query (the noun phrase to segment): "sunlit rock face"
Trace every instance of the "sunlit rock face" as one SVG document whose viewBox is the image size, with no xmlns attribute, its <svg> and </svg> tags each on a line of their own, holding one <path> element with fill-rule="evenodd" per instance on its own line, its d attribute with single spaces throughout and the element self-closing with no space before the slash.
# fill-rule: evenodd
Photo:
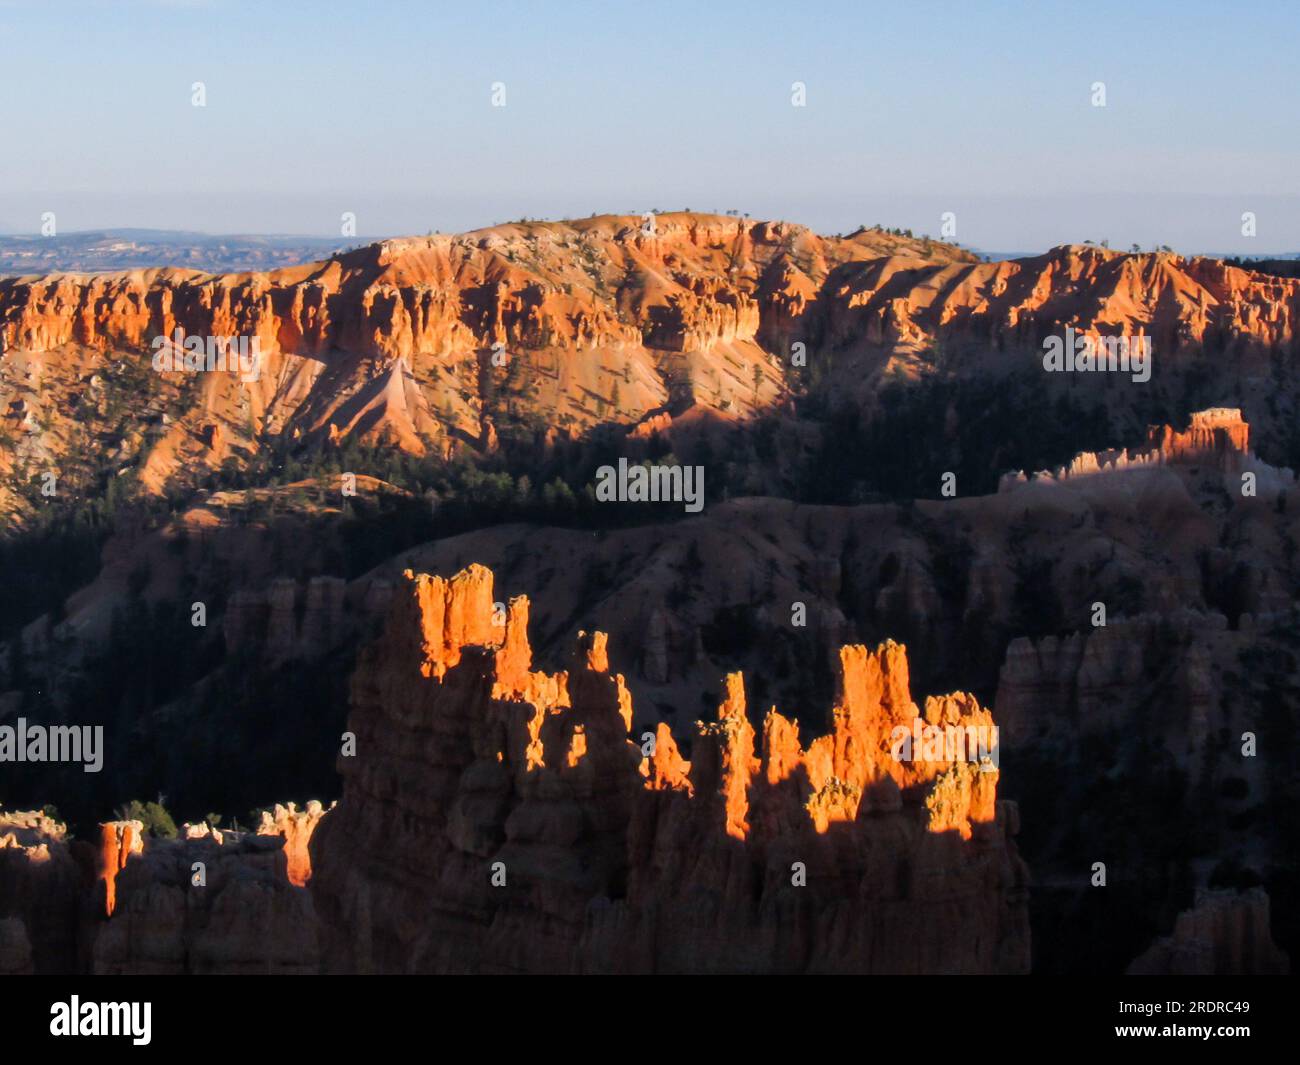
<svg viewBox="0 0 1300 1065">
<path fill-rule="evenodd" d="M 223 974 L 258 973 L 310 974 L 319 970 L 318 931 L 311 898 L 304 886 L 312 877 L 307 843 L 325 811 L 319 802 L 309 802 L 304 810 L 278 805 L 265 813 L 256 833 L 219 831 L 205 824 L 184 826 L 178 839 L 151 836 L 139 820 L 115 821 L 100 825 L 94 841 L 69 840 L 65 826 L 38 812 L 0 812 L 0 973 Z"/>
<path fill-rule="evenodd" d="M 1086 245 L 1061 246 L 1038 256 L 987 263 L 955 245 L 864 229 L 845 237 L 818 235 L 798 224 L 673 211 L 656 217 L 649 231 L 640 217 L 602 216 L 564 222 L 507 224 L 457 235 L 387 240 L 318 262 L 262 272 L 214 274 L 175 268 L 0 278 L 0 472 L 82 456 L 85 432 L 96 432 L 115 471 L 138 465 L 140 491 L 151 496 L 192 489 L 216 470 L 249 466 L 271 443 L 324 449 L 354 440 L 443 461 L 495 452 L 503 442 L 499 427 L 523 417 L 545 450 L 580 439 L 599 426 L 616 426 L 640 439 L 656 433 L 679 451 L 706 423 L 731 426 L 792 410 L 791 397 L 801 386 L 792 353 L 825 356 L 825 394 L 870 406 L 881 381 L 942 371 L 984 372 L 1005 353 L 1030 354 L 1033 374 L 1044 340 L 1072 329 L 1077 336 L 1147 340 L 1162 374 L 1200 355 L 1225 360 L 1249 379 L 1269 373 L 1274 353 L 1296 342 L 1300 282 L 1170 253 L 1124 254 Z M 0 485 L 0 514 L 31 518 L 21 496 Z M 1117 409 L 1134 405 L 1140 389 L 1106 397 Z M 1217 429 L 1194 427 L 1192 446 Z M 223 369 L 196 374 L 218 355 Z"/>
<path fill-rule="evenodd" d="M 383 635 L 363 652 L 354 680 L 350 723 L 356 752 L 339 757 L 345 795 L 311 837 L 311 889 L 322 922 L 324 963 L 328 970 L 374 972 L 1025 972 L 1030 964 L 1025 869 L 1015 850 L 1016 808 L 997 799 L 996 736 L 991 715 L 964 693 L 912 702 L 903 646 L 845 646 L 840 653 L 840 689 L 830 734 L 802 745 L 797 722 L 771 709 L 754 728 L 739 673 L 728 676 L 718 718 L 677 739 L 666 726 L 629 736 L 633 705 L 622 676 L 611 672 L 603 633 L 581 634 L 567 671 L 533 671 L 525 597 L 497 606 L 490 571 L 473 565 L 449 580 L 408 573 Z M 952 736 L 984 737 L 988 748 L 953 746 Z"/>
<path fill-rule="evenodd" d="M 319 969 L 318 929 L 311 898 L 304 887 L 312 875 L 306 844 L 325 810 L 314 800 L 301 812 L 292 803 L 264 813 L 256 832 L 222 831 L 205 824 L 184 825 L 179 839 L 159 839 L 145 834 L 138 820 L 102 824 L 93 920 L 82 929 L 92 972 L 103 974 L 310 974 Z"/>
<path fill-rule="evenodd" d="M 1013 491 L 1024 485 L 1067 484 L 1086 488 L 1099 475 L 1159 470 L 1163 466 L 1193 467 L 1225 475 L 1225 487 L 1234 494 L 1272 498 L 1295 483 L 1294 470 L 1271 466 L 1259 459 L 1250 449 L 1250 428 L 1237 408 L 1211 408 L 1191 413 L 1185 430 L 1166 424 L 1148 426 L 1144 446 L 1080 453 L 1066 465 L 1030 474 L 1019 470 L 1002 475 L 998 492 Z M 1112 479 L 1116 483 L 1132 488 L 1135 482 Z M 1243 483 L 1242 474 L 1250 475 Z"/>
</svg>

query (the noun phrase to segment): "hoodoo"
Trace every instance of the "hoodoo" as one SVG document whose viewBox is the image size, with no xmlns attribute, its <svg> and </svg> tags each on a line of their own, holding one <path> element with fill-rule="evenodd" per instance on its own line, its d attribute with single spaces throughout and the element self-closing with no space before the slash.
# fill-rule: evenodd
<svg viewBox="0 0 1300 1065">
<path fill-rule="evenodd" d="M 840 689 L 830 734 L 801 746 L 798 725 L 772 708 L 757 730 L 749 719 L 741 675 L 729 675 L 716 721 L 699 723 L 681 747 L 666 726 L 631 737 L 632 702 L 621 675 L 611 673 L 604 635 L 583 635 L 567 672 L 532 671 L 527 599 L 515 598 L 494 625 L 492 573 L 475 564 L 449 580 L 408 573 L 383 635 L 363 652 L 354 680 L 349 728 L 357 737 L 356 756 L 339 758 L 345 793 L 311 838 L 312 891 L 323 926 L 325 966 L 336 971 L 420 972 L 1023 972 L 1028 970 L 1027 873 L 1015 847 L 1017 808 L 996 798 L 997 774 L 966 759 L 900 760 L 891 751 L 891 733 L 901 726 L 992 726 L 991 715 L 964 693 L 912 702 L 905 648 L 846 646 L 840 651 Z"/>
</svg>

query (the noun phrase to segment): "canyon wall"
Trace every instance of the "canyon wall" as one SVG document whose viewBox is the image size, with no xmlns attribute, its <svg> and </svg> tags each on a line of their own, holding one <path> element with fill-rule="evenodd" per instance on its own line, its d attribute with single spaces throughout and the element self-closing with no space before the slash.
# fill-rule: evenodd
<svg viewBox="0 0 1300 1065">
<path fill-rule="evenodd" d="M 339 646 L 349 633 L 345 602 L 346 582 L 340 577 L 314 576 L 302 586 L 290 578 L 275 578 L 266 589 L 240 589 L 231 594 L 223 619 L 223 635 L 227 651 L 247 650 L 273 661 L 295 658 L 317 659 Z"/>
<path fill-rule="evenodd" d="M 193 487 L 230 462 L 241 468 L 268 445 L 329 447 L 353 438 L 443 460 L 497 449 L 499 426 L 524 424 L 547 449 L 609 423 L 634 433 L 654 425 L 680 451 L 705 424 L 727 425 L 765 413 L 792 413 L 792 395 L 809 382 L 791 367 L 806 367 L 829 396 L 870 404 L 882 379 L 967 368 L 983 373 L 1002 351 L 1036 352 L 1043 339 L 1068 327 L 1093 336 L 1150 336 L 1162 368 L 1181 352 L 1234 353 L 1234 367 L 1261 380 L 1273 353 L 1295 346 L 1300 281 L 1252 273 L 1212 260 L 1067 245 L 1031 258 L 985 264 L 956 246 L 864 230 L 847 237 L 820 237 L 797 225 L 675 212 L 658 217 L 651 233 L 635 218 L 610 216 L 560 223 L 516 223 L 460 235 L 388 240 L 316 263 L 261 273 L 214 275 L 172 268 L 0 279 L 0 472 L 76 465 L 87 456 L 87 434 L 116 472 L 139 467 L 139 488 L 152 495 Z M 177 335 L 257 341 L 257 372 L 191 373 L 203 356 L 180 352 L 181 368 L 152 366 L 155 340 Z M 24 509 L 0 487 L 5 512 Z M 797 343 L 814 362 L 792 360 Z"/>
<path fill-rule="evenodd" d="M 350 723 L 356 750 L 339 757 L 345 796 L 312 836 L 312 893 L 322 920 L 324 965 L 331 972 L 1024 972 L 1028 969 L 1027 873 L 1015 850 L 1016 807 L 997 800 L 995 766 L 931 750 L 909 762 L 890 753 L 895 729 L 992 729 L 992 717 L 967 694 L 911 702 L 906 654 L 898 644 L 843 647 L 833 732 L 802 746 L 797 724 L 772 708 L 757 731 L 747 713 L 741 676 L 730 675 L 716 722 L 700 723 L 681 747 L 666 726 L 631 737 L 632 704 L 621 675 L 611 673 L 603 633 L 581 634 L 569 670 L 555 674 L 532 671 L 525 597 L 495 612 L 492 573 L 474 565 L 449 580 L 408 573 L 382 637 L 363 651 L 354 680 Z"/>
<path fill-rule="evenodd" d="M 1289 959 L 1274 943 L 1270 929 L 1269 897 L 1262 889 L 1256 888 L 1245 892 L 1206 891 L 1199 893 L 1193 908 L 1179 915 L 1172 934 L 1160 940 L 1132 962 L 1127 971 L 1128 975 L 1285 975 L 1290 971 Z"/>
<path fill-rule="evenodd" d="M 670 351 L 697 350 L 718 343 L 754 339 L 763 309 L 801 312 L 806 305 L 808 275 L 795 264 L 800 260 L 816 285 L 837 265 L 895 253 L 920 261 L 921 242 L 867 233 L 856 239 L 817 236 L 799 225 L 677 212 L 660 216 L 649 233 L 639 218 L 611 216 L 557 223 L 514 223 L 461 235 L 387 240 L 319 262 L 261 273 L 214 275 L 180 269 L 136 270 L 100 275 L 61 274 L 0 280 L 0 338 L 5 349 L 45 351 L 70 343 L 139 350 L 158 335 L 187 334 L 258 338 L 262 351 L 320 357 L 334 348 L 387 362 L 504 345 L 536 349 L 644 345 Z M 975 263 L 972 254 L 937 242 L 924 251 L 930 261 Z"/>
<path fill-rule="evenodd" d="M 1145 443 L 1140 447 L 1081 453 L 1066 465 L 1028 475 L 1023 470 L 1006 473 L 999 481 L 998 492 L 1012 491 L 1025 484 L 1080 483 L 1099 474 L 1113 474 L 1152 469 L 1169 464 L 1200 467 L 1224 475 L 1224 486 L 1231 492 L 1243 494 L 1242 474 L 1249 473 L 1255 478 L 1249 489 L 1256 497 L 1271 499 L 1295 484 L 1294 471 L 1265 464 L 1249 449 L 1250 427 L 1238 408 L 1210 408 L 1190 413 L 1187 429 L 1181 430 L 1167 424 L 1148 426 Z"/>
<path fill-rule="evenodd" d="M 1158 733 L 1168 748 L 1184 760 L 1201 751 L 1211 730 L 1227 723 L 1221 715 L 1221 680 L 1210 664 L 1233 651 L 1241 642 L 1222 615 L 1186 610 L 1166 615 L 1149 614 L 1109 622 L 1104 626 L 1036 640 L 1020 637 L 1010 642 L 998 681 L 996 711 L 1008 745 L 1030 745 L 1041 742 L 1075 743 L 1082 737 L 1128 728 Z"/>
<path fill-rule="evenodd" d="M 1036 346 L 1047 333 L 1066 325 L 1093 335 L 1151 335 L 1160 352 L 1224 340 L 1271 348 L 1294 341 L 1300 283 L 1204 259 L 1165 253 L 1126 254 L 1088 245 L 1066 245 L 1034 257 L 986 263 L 953 246 L 863 231 L 851 237 L 822 237 L 788 223 L 675 213 L 661 216 L 650 234 L 633 218 L 608 216 L 572 222 L 513 224 L 461 235 L 387 240 L 317 263 L 260 273 L 213 275 L 173 268 L 98 275 L 61 274 L 0 280 L 0 336 L 4 349 L 44 352 L 73 342 L 101 349 L 145 350 L 155 335 L 187 334 L 258 338 L 263 353 L 321 358 L 332 350 L 348 351 L 387 364 L 490 348 L 581 349 L 640 346 L 681 353 L 754 338 L 816 337 L 829 342 L 911 343 L 944 336 Z"/>
<path fill-rule="evenodd" d="M 322 812 L 319 802 L 300 813 L 290 805 L 266 814 L 258 833 L 224 832 L 202 826 L 186 826 L 180 839 L 145 841 L 139 821 L 105 824 L 99 880 L 105 897 L 105 911 L 95 930 L 90 965 L 95 974 L 312 974 L 319 966 L 317 922 L 309 893 L 304 886 L 311 878 L 305 843 Z"/>
<path fill-rule="evenodd" d="M 77 962 L 77 932 L 85 887 L 88 882 L 89 852 L 78 853 L 67 839 L 65 826 L 39 812 L 0 812 L 0 973 L 46 973 L 71 971 Z"/>
<path fill-rule="evenodd" d="M 326 811 L 315 801 L 299 812 L 292 803 L 264 813 L 256 833 L 215 831 L 205 824 L 184 827 L 178 839 L 151 836 L 139 820 L 103 823 L 95 842 L 68 839 L 65 826 L 37 812 L 0 812 L 0 973 L 226 974 L 257 973 L 309 974 L 319 970 L 318 926 L 306 884 L 312 879 L 307 842 Z"/>
</svg>

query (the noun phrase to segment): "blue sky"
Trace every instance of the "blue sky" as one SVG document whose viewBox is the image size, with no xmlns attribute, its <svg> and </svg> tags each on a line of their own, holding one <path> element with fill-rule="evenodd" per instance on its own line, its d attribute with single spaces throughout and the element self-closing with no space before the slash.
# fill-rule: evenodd
<svg viewBox="0 0 1300 1065">
<path fill-rule="evenodd" d="M 0 231 L 35 232 L 44 211 L 55 211 L 60 232 L 114 226 L 338 235 L 343 211 L 355 212 L 359 235 L 463 230 L 510 219 L 689 207 L 792 219 L 831 233 L 878 222 L 938 234 L 943 211 L 957 213 L 957 240 L 989 250 L 1030 250 L 1082 239 L 1258 254 L 1300 250 L 1299 4 L 1254 1 L 1245 12 L 1221 3 L 927 3 L 765 3 L 529 3 L 299 2 L 295 0 L 0 0 Z M 1258 236 L 1241 236 L 1242 212 L 1256 212 Z M 795 81 L 807 85 L 807 107 L 790 106 Z M 207 106 L 191 106 L 193 82 L 205 82 Z M 492 83 L 505 83 L 506 107 L 491 106 Z M 1105 82 L 1106 107 L 1092 107 L 1092 84 Z"/>
</svg>

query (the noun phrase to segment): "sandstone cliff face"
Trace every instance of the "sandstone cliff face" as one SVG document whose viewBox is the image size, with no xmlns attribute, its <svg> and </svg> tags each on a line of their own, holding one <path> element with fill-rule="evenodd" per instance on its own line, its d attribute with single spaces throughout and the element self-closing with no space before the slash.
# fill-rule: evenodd
<svg viewBox="0 0 1300 1065">
<path fill-rule="evenodd" d="M 1108 606 L 1111 620 L 1101 627 L 1070 626 L 1076 631 L 1035 641 L 1020 637 L 1009 642 L 998 683 L 997 710 L 1009 740 L 1031 744 L 1044 740 L 1076 739 L 1136 724 L 1138 731 L 1153 731 L 1181 759 L 1201 751 L 1211 730 L 1237 723 L 1224 707 L 1225 687 L 1234 680 L 1235 656 L 1253 641 L 1246 633 L 1287 624 L 1294 604 L 1290 592 L 1262 560 L 1276 542 L 1289 543 L 1293 534 L 1282 529 L 1249 544 L 1250 565 L 1230 564 L 1233 555 L 1202 536 L 1187 537 L 1200 524 L 1203 507 L 1189 508 L 1193 496 L 1181 493 L 1201 475 L 1221 484 L 1241 516 L 1231 527 L 1248 543 L 1263 511 L 1284 515 L 1295 488 L 1294 472 L 1264 464 L 1249 450 L 1250 428 L 1236 408 L 1213 408 L 1192 413 L 1185 431 L 1166 425 L 1148 427 L 1146 447 L 1079 456 L 1068 466 L 1026 477 L 1023 473 L 1004 476 L 999 495 L 1011 503 L 1045 500 L 1065 486 L 1114 515 L 1119 496 L 1132 503 L 1149 530 L 1162 510 L 1171 536 L 1162 540 L 1167 556 L 1186 549 L 1186 543 L 1199 541 L 1200 577 L 1184 571 L 1158 596 L 1145 597 L 1158 610 L 1116 617 L 1117 595 L 1103 595 L 1098 581 L 1094 601 Z M 1212 596 L 1231 608 L 1232 619 L 1203 605 Z M 1254 474 L 1249 493 L 1243 489 L 1247 474 Z M 1109 562 L 1119 553 L 1111 546 Z"/>
<path fill-rule="evenodd" d="M 643 232 L 641 220 L 609 216 L 567 223 L 506 225 L 459 236 L 387 241 L 322 262 L 264 273 L 217 276 L 175 269 L 0 279 L 0 427 L 15 436 L 14 449 L 0 448 L 0 468 L 80 458 L 82 432 L 93 428 L 119 466 L 139 462 L 141 486 L 154 494 L 247 455 L 272 439 L 328 446 L 352 437 L 448 459 L 464 448 L 493 451 L 500 416 L 523 406 L 566 434 L 606 422 L 632 426 L 667 409 L 695 406 L 734 414 L 772 405 L 785 391 L 782 365 L 772 363 L 756 339 L 766 306 L 771 331 L 783 328 L 780 317 L 803 305 L 783 297 L 782 263 L 793 286 L 820 283 L 835 265 L 894 251 L 914 252 L 920 243 L 879 234 L 823 239 L 795 226 L 678 213 L 659 217 L 652 233 Z M 256 367 L 199 374 L 151 367 L 156 337 L 173 338 L 241 338 L 261 356 Z M 933 245 L 930 261 L 974 258 L 950 246 Z M 136 410 L 133 423 L 114 419 L 115 402 L 125 396 Z M 796 259 L 816 275 L 814 283 L 792 265 Z M 157 439 L 145 439 L 142 422 L 156 428 Z"/>
<path fill-rule="evenodd" d="M 317 659 L 339 646 L 348 633 L 345 605 L 346 582 L 339 577 L 318 576 L 310 579 L 303 588 L 290 578 L 276 578 L 266 590 L 242 589 L 231 595 L 223 620 L 223 633 L 227 650 L 254 649 L 273 662 L 293 658 Z"/>
<path fill-rule="evenodd" d="M 763 337 L 826 335 L 827 340 L 891 344 L 929 339 L 950 326 L 950 336 L 1037 343 L 1050 329 L 1070 323 L 1080 332 L 1151 334 L 1163 345 L 1197 345 L 1220 335 L 1249 346 L 1282 346 L 1294 339 L 1300 282 L 1254 273 L 1210 259 L 1188 259 L 1172 254 L 1125 254 L 1083 245 L 1063 246 L 1033 258 L 984 263 L 955 248 L 864 233 L 851 238 L 818 237 L 800 226 L 676 213 L 659 217 L 652 235 L 629 217 L 512 225 L 455 236 L 389 240 L 318 263 L 257 274 L 210 275 L 175 269 L 9 279 L 0 282 L 0 333 L 7 351 L 45 352 L 72 343 L 99 349 L 146 350 L 155 335 L 257 337 L 272 378 L 283 368 L 283 354 L 318 358 L 345 350 L 384 367 L 405 359 L 409 373 L 422 361 L 504 345 L 511 349 L 637 347 L 684 352 Z"/>
<path fill-rule="evenodd" d="M 1022 637 L 1010 642 L 999 678 L 996 711 L 1009 745 L 1031 745 L 1041 742 L 1064 743 L 1122 728 L 1160 735 L 1181 760 L 1201 751 L 1210 732 L 1230 722 L 1220 711 L 1223 692 L 1210 662 L 1241 642 L 1222 615 L 1188 610 L 1174 614 L 1141 616 L 1108 622 L 1106 626 L 1033 641 Z"/>
<path fill-rule="evenodd" d="M 673 213 L 659 216 L 649 234 L 640 219 L 608 216 L 565 223 L 512 224 L 462 235 L 389 240 L 318 263 L 261 273 L 216 275 L 173 269 L 6 279 L 0 285 L 4 348 L 44 351 L 72 342 L 98 347 L 140 348 L 156 335 L 171 336 L 178 325 L 186 334 L 258 337 L 262 351 L 320 356 L 335 348 L 388 362 L 492 345 L 577 348 L 641 343 L 669 350 L 687 350 L 754 336 L 761 316 L 752 289 L 771 264 L 779 263 L 791 280 L 783 289 L 767 276 L 762 289 L 770 302 L 805 275 L 793 263 L 801 258 L 819 280 L 830 266 L 896 251 L 915 254 L 920 242 L 862 233 L 857 239 L 823 238 L 786 223 Z M 972 262 L 973 255 L 937 243 L 926 252 L 935 258 Z M 632 323 L 620 319 L 624 306 L 636 312 Z M 618 285 L 629 274 L 643 283 Z"/>
<path fill-rule="evenodd" d="M 1180 432 L 1169 426 L 1153 427 L 1148 434 L 1148 444 L 1160 451 L 1167 461 L 1192 461 L 1209 456 L 1237 456 L 1249 451 L 1249 426 L 1243 421 L 1240 410 L 1232 408 L 1212 408 L 1191 413 L 1188 430 Z"/>
<path fill-rule="evenodd" d="M 311 878 L 311 865 L 308 847 L 312 835 L 325 812 L 320 802 L 312 799 L 302 811 L 298 810 L 293 802 L 285 806 L 277 804 L 272 811 L 263 811 L 257 834 L 264 837 L 279 837 L 282 841 L 287 864 L 286 871 L 289 882 L 298 887 L 305 886 Z"/>
<path fill-rule="evenodd" d="M 153 494 L 191 486 L 231 461 L 237 466 L 275 442 L 327 448 L 352 438 L 443 459 L 497 448 L 499 426 L 524 411 L 545 429 L 546 447 L 609 423 L 631 430 L 667 416 L 676 447 L 699 429 L 701 413 L 725 426 L 790 406 L 793 343 L 825 362 L 827 395 L 870 400 L 884 363 L 913 375 L 919 367 L 979 367 L 994 351 L 1036 350 L 1044 337 L 1068 326 L 1083 334 L 1150 336 L 1161 366 L 1175 366 L 1182 351 L 1227 350 L 1252 373 L 1295 342 L 1300 281 L 1252 273 L 1215 261 L 1068 246 L 1028 259 L 987 264 L 952 246 L 864 231 L 849 237 L 820 237 L 797 225 L 678 213 L 661 215 L 648 233 L 640 219 L 609 216 L 563 223 L 512 224 L 460 235 L 390 240 L 313 264 L 261 273 L 213 275 L 175 269 L 0 279 L 0 427 L 13 446 L 0 446 L 0 472 L 80 465 L 91 439 L 116 472 L 138 468 L 140 489 Z M 177 333 L 256 341 L 261 360 L 255 374 L 151 369 L 153 340 Z M 23 504 L 0 487 L 3 512 L 20 513 Z M 124 400 L 134 417 L 119 417 Z"/>
<path fill-rule="evenodd" d="M 1169 464 L 1201 467 L 1224 475 L 1224 485 L 1231 492 L 1242 494 L 1242 474 L 1249 472 L 1256 478 L 1251 490 L 1257 498 L 1272 499 L 1295 484 L 1294 471 L 1273 467 L 1261 461 L 1249 448 L 1250 428 L 1237 408 L 1212 408 L 1191 413 L 1187 430 L 1179 430 L 1168 424 L 1148 427 L 1144 447 L 1080 453 L 1067 465 L 1028 476 L 1022 471 L 1005 474 L 999 482 L 999 492 L 1013 491 L 1024 484 L 1044 485 L 1066 482 L 1080 483 L 1099 474 L 1112 474 L 1153 469 Z"/>
<path fill-rule="evenodd" d="M 834 269 L 805 315 L 804 334 L 815 324 L 817 337 L 833 350 L 853 352 L 870 345 L 886 350 L 898 367 L 941 342 L 948 360 L 975 366 L 992 351 L 1041 351 L 1042 340 L 1071 326 L 1078 335 L 1149 337 L 1158 366 L 1174 365 L 1184 353 L 1226 349 L 1242 362 L 1264 371 L 1269 351 L 1294 342 L 1300 304 L 1300 286 L 1293 280 L 1251 273 L 1213 259 L 1185 258 L 1172 253 L 1126 254 L 1086 245 L 1067 245 L 1030 258 L 992 263 L 920 263 L 902 256 L 883 257 Z"/>
<path fill-rule="evenodd" d="M 339 757 L 345 796 L 312 836 L 312 892 L 322 917 L 326 968 L 341 971 L 667 972 L 671 971 L 1018 972 L 1027 970 L 1026 872 L 1015 851 L 1016 809 L 997 800 L 994 767 L 933 751 L 900 761 L 890 751 L 896 728 L 992 728 L 991 716 L 963 693 L 912 704 L 903 647 L 844 647 L 833 732 L 802 748 L 797 724 L 772 709 L 758 734 L 748 718 L 741 675 L 730 675 L 717 721 L 696 726 L 687 760 L 666 725 L 630 738 L 633 707 L 622 677 L 610 672 L 604 634 L 582 635 L 569 670 L 553 675 L 531 670 L 527 599 L 514 598 L 504 616 L 494 610 L 492 574 L 473 565 L 450 580 L 411 575 L 396 595 L 387 631 L 364 652 L 354 681 L 352 718 L 357 753 Z"/>
<path fill-rule="evenodd" d="M 103 886 L 103 913 L 110 918 L 117 907 L 117 895 L 116 884 L 118 875 L 132 857 L 142 855 L 144 847 L 144 826 L 139 820 L 112 822 L 101 825 L 101 836 L 97 877 Z"/>
<path fill-rule="evenodd" d="M 1179 915 L 1171 936 L 1160 940 L 1131 963 L 1127 975 L 1286 975 L 1290 969 L 1288 958 L 1274 943 L 1271 935 L 1269 897 L 1262 889 L 1255 888 L 1240 894 L 1228 891 L 1206 891 L 1199 893 L 1193 908 Z"/>
<path fill-rule="evenodd" d="M 0 973 L 165 973 L 312 973 L 320 968 L 316 921 L 310 897 L 303 886 L 312 878 L 307 843 L 325 811 L 313 801 L 301 812 L 292 803 L 267 812 L 256 834 L 213 831 L 207 825 L 185 826 L 181 839 L 157 839 L 147 834 L 139 820 L 101 824 L 96 844 L 68 842 L 64 826 L 37 812 L 0 813 Z"/>
<path fill-rule="evenodd" d="M 71 971 L 76 963 L 78 915 L 90 880 L 68 846 L 64 826 L 38 812 L 0 812 L 0 973 L 47 973 Z"/>
<path fill-rule="evenodd" d="M 117 840 L 128 835 L 134 838 L 138 822 L 105 824 L 105 867 L 111 869 L 114 857 L 122 862 L 111 876 L 111 909 L 93 937 L 92 964 L 95 974 L 310 974 L 319 964 L 315 916 L 310 897 L 298 882 L 311 875 L 301 858 L 299 829 L 285 818 L 296 853 L 286 853 L 285 838 L 272 831 L 259 835 L 203 831 L 175 840 L 152 840 L 125 855 Z"/>
</svg>

